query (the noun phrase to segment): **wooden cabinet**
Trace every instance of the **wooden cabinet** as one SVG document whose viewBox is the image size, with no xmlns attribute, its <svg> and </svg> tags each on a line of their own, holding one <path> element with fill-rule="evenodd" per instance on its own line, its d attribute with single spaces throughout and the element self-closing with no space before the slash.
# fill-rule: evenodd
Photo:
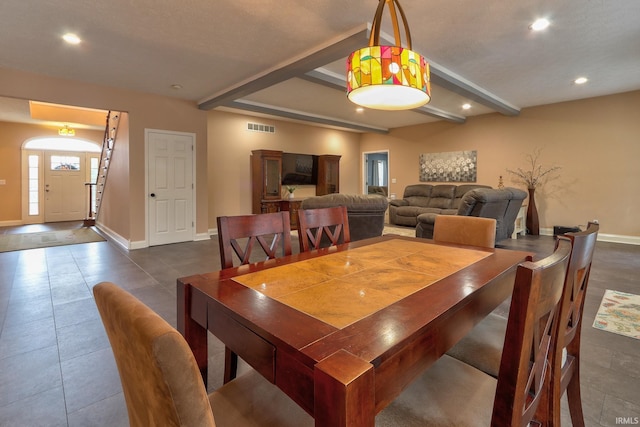
<svg viewBox="0 0 640 427">
<path fill-rule="evenodd" d="M 335 193 L 339 193 L 339 164 L 341 156 L 337 155 L 320 155 L 318 158 L 317 183 L 316 188 L 316 194 L 317 196 Z"/>
<path fill-rule="evenodd" d="M 281 198 L 281 183 L 282 155 L 282 151 L 264 150 L 253 150 L 251 158 L 252 205 L 252 213 L 256 214 L 270 212 L 279 212 L 279 205 L 278 203 Z M 276 202 L 272 204 L 268 202 Z"/>
<path fill-rule="evenodd" d="M 253 150 L 251 157 L 252 209 L 253 214 L 278 212 L 282 210 L 290 211 L 292 229 L 297 227 L 297 212 L 303 199 L 282 199 L 282 151 L 268 150 Z M 317 159 L 317 172 L 316 195 L 339 193 L 339 169 L 340 155 L 319 155 Z"/>
<path fill-rule="evenodd" d="M 297 213 L 301 206 L 303 199 L 284 199 L 280 201 L 280 210 L 283 211 L 285 210 L 290 212 L 290 225 L 292 230 L 298 228 L 298 222 Z"/>
</svg>

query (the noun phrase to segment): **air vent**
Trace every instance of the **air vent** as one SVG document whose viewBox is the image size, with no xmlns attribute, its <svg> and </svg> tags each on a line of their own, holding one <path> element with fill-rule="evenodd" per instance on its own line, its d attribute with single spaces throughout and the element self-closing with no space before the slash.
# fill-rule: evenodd
<svg viewBox="0 0 640 427">
<path fill-rule="evenodd" d="M 247 129 L 250 131 L 269 133 L 275 133 L 275 126 L 248 122 L 247 125 Z"/>
</svg>

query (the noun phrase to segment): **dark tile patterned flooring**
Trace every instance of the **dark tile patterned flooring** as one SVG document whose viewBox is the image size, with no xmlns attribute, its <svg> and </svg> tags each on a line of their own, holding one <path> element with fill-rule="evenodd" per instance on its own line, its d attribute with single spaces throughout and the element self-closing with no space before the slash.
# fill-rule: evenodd
<svg viewBox="0 0 640 427">
<path fill-rule="evenodd" d="M 133 293 L 172 324 L 176 325 L 175 278 L 220 269 L 218 244 L 215 236 L 212 240 L 168 245 L 126 252 L 109 241 L 49 248 L 0 253 L 0 426 L 128 426 L 127 415 L 116 366 L 91 293 L 91 287 L 102 281 L 112 281 Z M 640 294 L 640 246 L 598 242 L 585 309 L 583 333 L 582 391 L 587 426 L 616 426 L 636 421 L 640 415 L 640 341 L 594 329 L 591 325 L 605 290 L 611 289 Z M 501 242 L 504 247 L 531 250 L 541 257 L 553 251 L 554 239 L 547 236 L 525 236 Z M 219 387 L 222 378 L 223 348 L 215 338 L 210 337 L 210 388 Z M 0 228 L 0 234 L 69 227 L 70 224 L 47 224 L 32 226 Z M 563 425 L 571 425 L 564 412 Z M 298 245 L 294 238 L 294 252 Z"/>
</svg>

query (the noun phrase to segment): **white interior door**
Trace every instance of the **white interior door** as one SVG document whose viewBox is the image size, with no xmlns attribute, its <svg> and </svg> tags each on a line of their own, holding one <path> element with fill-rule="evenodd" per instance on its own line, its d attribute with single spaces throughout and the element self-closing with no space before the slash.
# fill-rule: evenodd
<svg viewBox="0 0 640 427">
<path fill-rule="evenodd" d="M 85 208 L 86 202 L 84 184 L 86 179 L 85 162 L 85 154 L 81 152 L 60 152 L 46 151 L 44 165 L 44 204 L 45 222 L 71 221 L 84 219 L 86 215 Z"/>
<path fill-rule="evenodd" d="M 194 136 L 190 134 L 183 134 L 151 130 L 147 130 L 148 158 L 148 181 L 149 245 L 152 246 L 193 240 L 194 221 L 193 216 L 193 154 Z"/>
</svg>

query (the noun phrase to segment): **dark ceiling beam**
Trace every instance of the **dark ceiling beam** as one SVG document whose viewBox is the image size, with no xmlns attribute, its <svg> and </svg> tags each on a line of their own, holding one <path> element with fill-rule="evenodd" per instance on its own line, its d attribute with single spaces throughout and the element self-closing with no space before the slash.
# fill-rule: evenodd
<svg viewBox="0 0 640 427">
<path fill-rule="evenodd" d="M 458 94 L 507 116 L 516 116 L 520 114 L 520 109 L 494 95 L 482 88 L 470 82 L 442 67 L 436 64 L 430 63 L 430 75 L 431 83 Z"/>
<path fill-rule="evenodd" d="M 361 132 L 367 132 L 383 134 L 387 134 L 389 129 L 340 120 L 340 119 L 310 114 L 305 112 L 278 107 L 246 100 L 236 100 L 225 103 L 225 107 L 231 108 L 290 119 L 320 124 L 350 130 Z"/>
<path fill-rule="evenodd" d="M 289 79 L 300 76 L 309 71 L 348 56 L 351 52 L 360 48 L 367 43 L 369 30 L 367 24 L 362 24 L 354 29 L 299 55 L 245 80 L 228 89 L 210 96 L 198 102 L 198 108 L 205 110 L 209 110 L 219 106 L 228 105 L 230 102 Z"/>
<path fill-rule="evenodd" d="M 510 116 L 516 116 L 520 114 L 520 109 L 470 81 L 467 80 L 448 69 L 438 64 L 434 63 L 425 57 L 430 66 L 430 79 L 431 83 L 438 86 L 458 94 L 505 115 Z M 395 44 L 394 38 L 383 32 L 381 32 L 382 43 L 386 43 L 391 45 Z"/>
<path fill-rule="evenodd" d="M 299 77 L 305 80 L 328 87 L 339 90 L 344 92 L 346 89 L 346 77 L 343 75 L 339 75 L 329 70 L 322 68 L 316 68 Z M 467 118 L 427 105 L 423 106 L 412 110 L 432 117 L 458 123 L 464 123 Z"/>
</svg>

